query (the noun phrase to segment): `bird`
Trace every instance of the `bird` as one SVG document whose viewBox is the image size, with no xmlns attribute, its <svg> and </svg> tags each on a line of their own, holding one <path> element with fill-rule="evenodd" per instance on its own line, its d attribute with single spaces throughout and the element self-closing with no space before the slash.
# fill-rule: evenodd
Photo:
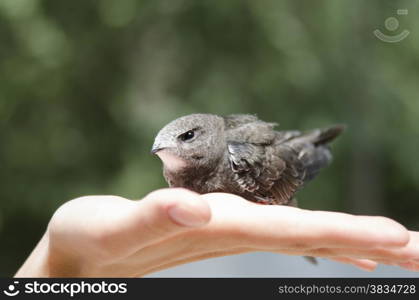
<svg viewBox="0 0 419 300">
<path fill-rule="evenodd" d="M 256 115 L 248 114 L 237 114 L 222 116 L 211 114 L 195 113 L 175 119 L 162 128 L 156 136 L 150 153 L 157 155 L 163 161 L 163 175 L 170 187 L 183 187 L 201 194 L 215 192 L 222 192 L 231 193 L 260 204 L 297 206 L 295 193 L 317 176 L 320 170 L 330 164 L 332 157 L 329 144 L 345 129 L 345 125 L 338 124 L 326 128 L 310 130 L 306 132 L 295 130 L 276 131 L 277 123 L 261 121 Z"/>
</svg>

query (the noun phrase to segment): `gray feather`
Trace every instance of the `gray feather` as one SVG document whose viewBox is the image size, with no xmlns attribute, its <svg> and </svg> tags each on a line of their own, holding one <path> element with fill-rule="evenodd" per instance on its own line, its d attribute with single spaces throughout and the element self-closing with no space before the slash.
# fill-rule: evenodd
<svg viewBox="0 0 419 300">
<path fill-rule="evenodd" d="M 156 138 L 154 148 L 165 149 L 185 162 L 185 166 L 180 170 L 172 170 L 165 165 L 164 172 L 165 177 L 171 186 L 185 187 L 200 193 L 215 192 L 227 192 L 239 195 L 251 201 L 268 204 L 277 204 L 292 205 L 295 193 L 306 183 L 311 180 L 325 167 L 331 162 L 332 157 L 328 144 L 342 132 L 344 128 L 341 124 L 323 129 L 317 129 L 304 133 L 296 130 L 286 131 L 274 131 L 275 123 L 266 122 L 259 119 L 254 115 L 231 115 L 224 117 L 206 114 L 194 114 L 177 119 L 173 121 L 160 131 Z M 187 131 L 194 131 L 195 135 L 192 141 L 183 141 L 179 138 Z"/>
</svg>

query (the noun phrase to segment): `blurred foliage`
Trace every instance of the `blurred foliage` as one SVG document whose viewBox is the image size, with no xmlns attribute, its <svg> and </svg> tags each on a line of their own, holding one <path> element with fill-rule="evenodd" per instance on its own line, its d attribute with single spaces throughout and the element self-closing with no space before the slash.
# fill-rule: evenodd
<svg viewBox="0 0 419 300">
<path fill-rule="evenodd" d="M 255 113 L 264 120 L 279 122 L 282 129 L 307 129 L 345 122 L 349 129 L 333 146 L 335 162 L 301 193 L 299 199 L 302 207 L 389 216 L 412 228 L 419 229 L 419 166 L 415 160 L 419 147 L 419 54 L 417 3 L 413 1 L 365 1 L 359 0 L 215 1 L 171 0 L 162 1 L 110 0 L 96 1 L 0 0 L 0 275 L 12 275 L 37 242 L 56 208 L 69 199 L 88 194 L 114 194 L 137 199 L 154 189 L 166 186 L 162 178 L 160 161 L 148 153 L 157 130 L 175 117 L 194 112 L 206 112 L 219 114 L 240 113 Z M 385 32 L 384 21 L 388 16 L 397 16 L 402 28 L 411 30 L 411 35 L 399 44 L 387 44 L 375 38 L 371 31 L 377 28 Z M 398 8 L 409 8 L 409 16 L 395 15 Z"/>
</svg>

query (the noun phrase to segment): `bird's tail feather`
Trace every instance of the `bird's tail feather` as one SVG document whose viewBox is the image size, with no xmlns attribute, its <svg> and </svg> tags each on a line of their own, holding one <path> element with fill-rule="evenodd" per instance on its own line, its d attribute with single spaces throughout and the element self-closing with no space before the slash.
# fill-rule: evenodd
<svg viewBox="0 0 419 300">
<path fill-rule="evenodd" d="M 325 167 L 331 162 L 332 158 L 329 148 L 327 144 L 337 137 L 346 127 L 343 125 L 336 125 L 322 129 L 317 129 L 304 134 L 289 141 L 290 146 L 299 153 L 299 158 L 306 170 L 304 182 L 312 180 L 317 175 L 321 169 Z"/>
<path fill-rule="evenodd" d="M 346 126 L 341 124 L 339 124 L 324 129 L 320 129 L 315 131 L 315 135 L 313 140 L 312 143 L 317 146 L 326 144 L 330 142 L 336 138 L 338 136 L 345 130 Z"/>
<path fill-rule="evenodd" d="M 312 130 L 293 137 L 288 141 L 294 144 L 299 144 L 310 143 L 316 146 L 325 145 L 329 143 L 342 133 L 347 126 L 339 124 L 335 125 L 325 128 Z"/>
</svg>

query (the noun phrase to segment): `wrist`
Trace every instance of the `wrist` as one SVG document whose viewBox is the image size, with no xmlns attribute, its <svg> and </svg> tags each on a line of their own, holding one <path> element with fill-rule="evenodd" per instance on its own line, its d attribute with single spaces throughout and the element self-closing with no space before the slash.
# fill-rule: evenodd
<svg viewBox="0 0 419 300">
<path fill-rule="evenodd" d="M 69 255 L 51 245 L 48 230 L 38 243 L 35 248 L 15 275 L 15 277 L 77 277 L 81 276 L 80 271 L 79 264 Z"/>
</svg>

